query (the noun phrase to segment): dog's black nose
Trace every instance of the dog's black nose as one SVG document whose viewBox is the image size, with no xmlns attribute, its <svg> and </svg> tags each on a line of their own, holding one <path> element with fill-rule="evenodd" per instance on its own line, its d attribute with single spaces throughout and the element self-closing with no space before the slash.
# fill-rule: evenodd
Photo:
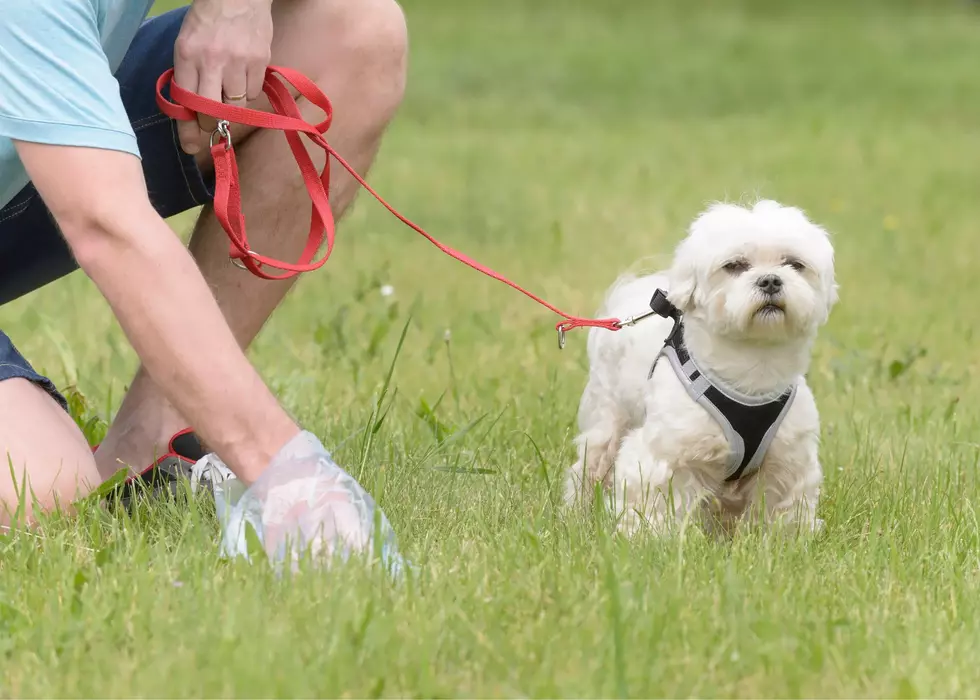
<svg viewBox="0 0 980 700">
<path fill-rule="evenodd" d="M 765 293 L 769 295 L 774 295 L 780 292 L 783 284 L 782 280 L 779 276 L 772 274 L 761 276 L 757 281 L 757 286 Z"/>
</svg>

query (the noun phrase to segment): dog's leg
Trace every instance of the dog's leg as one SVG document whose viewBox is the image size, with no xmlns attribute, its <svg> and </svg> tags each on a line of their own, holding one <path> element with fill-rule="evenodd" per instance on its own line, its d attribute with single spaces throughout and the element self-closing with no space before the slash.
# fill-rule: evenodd
<svg viewBox="0 0 980 700">
<path fill-rule="evenodd" d="M 658 534 L 665 534 L 669 525 L 683 522 L 699 508 L 706 491 L 689 469 L 675 470 L 667 460 L 656 457 L 641 427 L 628 433 L 623 440 L 615 465 L 613 479 L 614 509 L 619 521 L 618 530 L 630 537 L 645 525 Z"/>
<path fill-rule="evenodd" d="M 613 501 L 614 513 L 618 520 L 618 530 L 628 536 L 633 536 L 644 522 L 657 531 L 661 530 L 665 517 L 670 475 L 669 466 L 655 457 L 644 437 L 642 427 L 631 431 L 623 440 L 612 474 L 614 497 Z"/>
<path fill-rule="evenodd" d="M 743 518 L 748 500 L 746 496 L 737 493 L 733 494 L 724 493 L 716 495 L 709 495 L 702 503 L 701 518 L 703 527 L 708 535 L 721 539 L 731 539 L 735 534 Z"/>
<path fill-rule="evenodd" d="M 593 488 L 597 482 L 608 488 L 611 482 L 611 476 L 622 437 L 623 426 L 613 414 L 607 419 L 585 431 L 576 438 L 578 460 L 567 470 L 564 488 L 564 499 L 567 505 L 571 505 L 584 497 L 584 501 L 590 501 Z"/>
<path fill-rule="evenodd" d="M 797 530 L 802 533 L 816 533 L 822 530 L 823 522 L 816 515 L 822 481 L 822 470 L 818 461 L 814 459 L 802 465 L 797 465 L 795 470 L 781 469 L 765 471 L 760 475 L 760 488 L 756 491 L 764 498 L 764 508 L 760 508 L 763 504 L 755 504 L 755 510 L 763 517 L 767 527 L 785 530 Z"/>
</svg>

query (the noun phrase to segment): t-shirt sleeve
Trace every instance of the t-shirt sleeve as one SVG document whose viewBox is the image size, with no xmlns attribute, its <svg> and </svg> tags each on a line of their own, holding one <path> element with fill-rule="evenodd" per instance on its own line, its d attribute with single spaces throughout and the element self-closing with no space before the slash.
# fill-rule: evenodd
<svg viewBox="0 0 980 700">
<path fill-rule="evenodd" d="M 121 99 L 119 88 L 101 44 L 97 12 L 91 0 L 15 0 L 2 3 L 0 14 L 0 135 L 13 139 L 50 144 L 91 147 L 123 151 L 139 156 L 137 142 Z"/>
</svg>

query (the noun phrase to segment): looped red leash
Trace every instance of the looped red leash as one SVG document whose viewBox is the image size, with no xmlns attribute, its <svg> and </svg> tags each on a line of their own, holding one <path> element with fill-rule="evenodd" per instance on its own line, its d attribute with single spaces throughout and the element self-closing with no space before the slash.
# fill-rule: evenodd
<svg viewBox="0 0 980 700">
<path fill-rule="evenodd" d="M 640 319 L 589 319 L 568 314 L 486 266 L 437 240 L 389 204 L 329 145 L 324 136 L 332 121 L 332 104 L 315 83 L 297 71 L 285 67 L 268 66 L 263 87 L 275 114 L 229 105 L 206 98 L 182 88 L 173 81 L 173 68 L 161 75 L 156 86 L 158 106 L 164 114 L 176 120 L 193 121 L 202 113 L 217 120 L 219 126 L 212 135 L 210 147 L 215 173 L 214 211 L 230 240 L 230 257 L 253 274 L 264 279 L 279 280 L 317 269 L 325 263 L 334 249 L 335 224 L 329 201 L 329 161 L 332 156 L 367 191 L 394 216 L 449 256 L 488 276 L 513 288 L 565 319 L 556 324 L 560 347 L 564 346 L 566 332 L 578 327 L 597 327 L 615 331 Z M 301 173 L 312 204 L 310 226 L 307 243 L 296 264 L 277 260 L 251 250 L 246 233 L 237 163 L 228 127 L 230 123 L 283 131 Z M 283 79 L 292 85 L 298 93 L 325 112 L 325 119 L 316 125 L 306 122 Z M 327 154 L 322 171 L 318 172 L 300 137 L 301 133 Z M 325 254 L 318 260 L 313 260 L 325 239 L 327 244 Z M 169 86 L 170 101 L 163 96 L 163 89 Z M 281 274 L 266 273 L 266 268 L 281 270 Z"/>
</svg>

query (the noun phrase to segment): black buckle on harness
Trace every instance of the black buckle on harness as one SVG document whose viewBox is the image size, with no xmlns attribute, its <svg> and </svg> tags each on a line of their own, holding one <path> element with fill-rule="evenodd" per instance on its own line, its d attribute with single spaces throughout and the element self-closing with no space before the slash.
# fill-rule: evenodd
<svg viewBox="0 0 980 700">
<path fill-rule="evenodd" d="M 669 335 L 665 339 L 665 344 L 670 342 L 673 338 L 680 324 L 682 315 L 680 310 L 668 300 L 666 293 L 661 289 L 657 288 L 649 304 L 653 312 L 662 317 L 672 319 L 674 323 Z"/>
</svg>

